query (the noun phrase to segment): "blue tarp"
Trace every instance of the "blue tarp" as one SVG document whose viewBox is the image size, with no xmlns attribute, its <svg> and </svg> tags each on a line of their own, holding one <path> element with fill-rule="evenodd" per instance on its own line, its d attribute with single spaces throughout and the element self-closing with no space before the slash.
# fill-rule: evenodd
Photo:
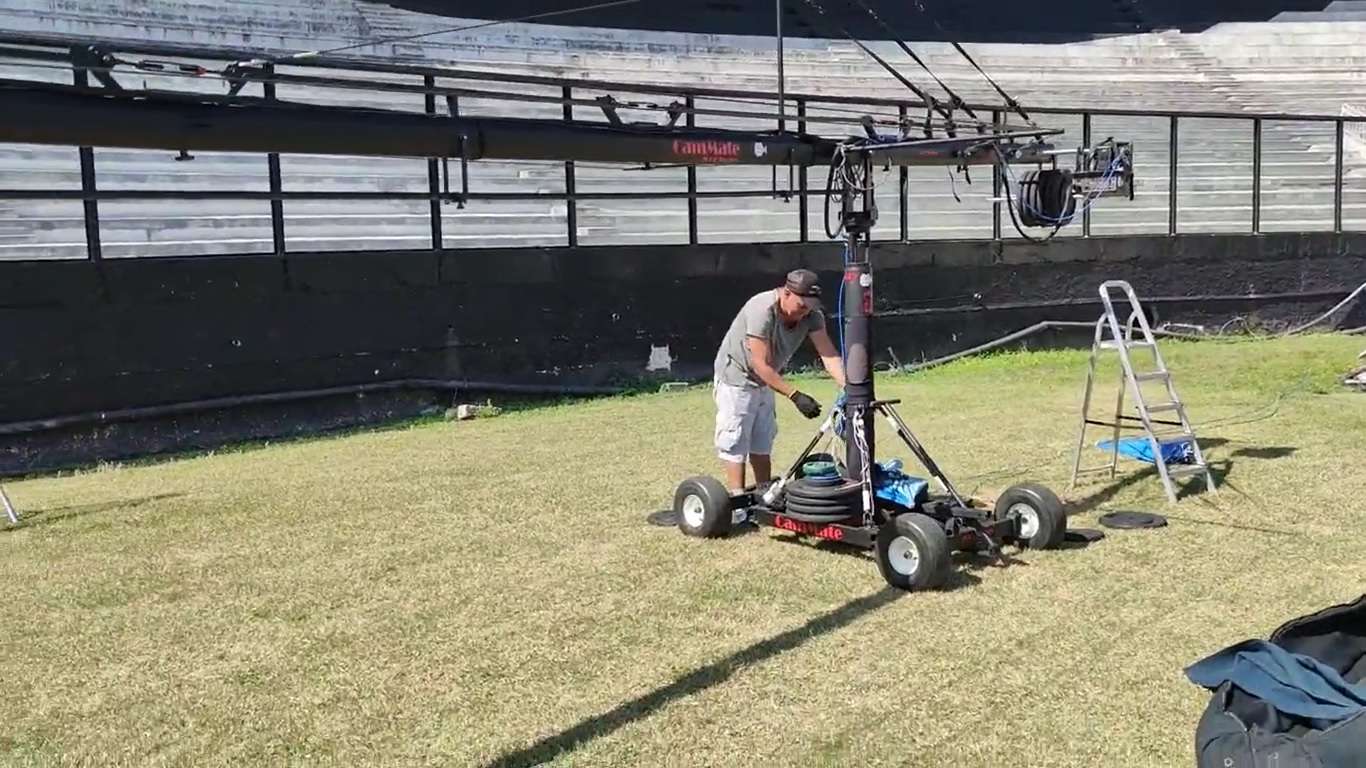
<svg viewBox="0 0 1366 768">
<path fill-rule="evenodd" d="M 1194 462 L 1194 448 L 1191 442 L 1192 438 L 1182 438 L 1177 440 L 1160 443 L 1160 448 L 1165 464 Z M 1149 463 L 1155 463 L 1150 441 L 1145 437 L 1121 438 L 1118 451 L 1120 455 Z M 1102 440 L 1095 446 L 1099 449 L 1108 452 L 1114 452 L 1114 440 Z"/>
<path fill-rule="evenodd" d="M 878 463 L 878 470 L 874 475 L 874 494 L 880 498 L 912 509 L 924 500 L 928 490 L 928 482 L 924 479 L 908 475 L 901 471 L 902 462 L 898 458 L 894 460 Z"/>
<path fill-rule="evenodd" d="M 1226 648 L 1191 665 L 1184 671 L 1191 682 L 1213 691 L 1227 681 L 1285 714 L 1332 723 L 1341 721 L 1366 711 L 1366 685 L 1351 685 L 1334 669 L 1307 655 L 1293 653 L 1278 645 L 1260 640 L 1250 640 Z"/>
<path fill-rule="evenodd" d="M 899 458 L 877 464 L 877 470 L 874 474 L 874 494 L 879 498 L 910 508 L 914 507 L 925 500 L 928 490 L 928 482 L 924 479 L 905 474 L 902 470 L 903 463 Z M 845 421 L 843 417 L 842 408 L 846 400 L 846 395 L 842 390 L 835 401 L 836 411 L 832 429 L 839 438 L 846 439 Z"/>
</svg>

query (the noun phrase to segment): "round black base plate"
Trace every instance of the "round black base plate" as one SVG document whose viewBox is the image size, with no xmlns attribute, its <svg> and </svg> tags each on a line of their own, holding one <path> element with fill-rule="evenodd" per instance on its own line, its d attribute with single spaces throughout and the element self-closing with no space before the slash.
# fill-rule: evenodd
<svg viewBox="0 0 1366 768">
<path fill-rule="evenodd" d="M 1106 527 L 1117 529 L 1138 529 L 1163 527 L 1167 525 L 1167 519 L 1160 515 L 1145 512 L 1129 510 L 1120 510 L 1102 515 L 1098 519 L 1099 523 Z"/>
</svg>

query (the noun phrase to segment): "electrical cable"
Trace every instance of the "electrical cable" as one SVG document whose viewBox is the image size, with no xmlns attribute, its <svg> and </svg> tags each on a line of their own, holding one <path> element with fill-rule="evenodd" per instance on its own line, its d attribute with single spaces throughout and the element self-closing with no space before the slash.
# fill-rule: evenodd
<svg viewBox="0 0 1366 768">
<path fill-rule="evenodd" d="M 1329 310 L 1312 320 L 1302 325 L 1279 334 L 1278 338 L 1282 338 L 1297 334 L 1321 322 L 1337 312 L 1360 295 L 1364 291 L 1366 291 L 1366 282 L 1359 286 L 1340 302 Z"/>
<path fill-rule="evenodd" d="M 1106 186 L 1119 170 L 1120 162 L 1118 156 L 1113 156 L 1099 184 L 1083 198 L 1083 203 L 1064 216 L 1054 217 L 1037 208 L 1024 193 L 1023 187 L 1001 150 L 999 144 L 993 142 L 989 144 L 997 155 L 998 160 L 997 164 L 1002 174 L 1002 184 L 1006 197 L 1007 207 L 1013 224 L 1017 232 L 1028 241 L 1038 243 L 1046 243 L 1055 237 L 1063 226 L 1090 209 L 1103 196 Z M 1055 222 L 1055 228 L 1045 237 L 1035 237 L 1025 232 L 1017 217 L 1011 186 L 1012 181 L 1021 188 L 1021 211 L 1026 210 L 1039 220 Z M 1037 182 L 1035 182 L 1034 197 L 1038 197 Z"/>
<path fill-rule="evenodd" d="M 916 372 L 941 365 L 969 356 L 990 350 L 1046 330 L 1057 328 L 1094 328 L 1094 323 L 1075 321 L 1050 321 L 1040 322 L 970 348 L 919 363 L 899 366 L 893 369 L 903 373 Z M 1326 320 L 1366 291 L 1366 283 L 1363 283 L 1332 308 L 1312 320 L 1286 332 L 1273 335 L 1256 337 L 1250 340 L 1264 340 L 1284 338 L 1296 333 L 1300 333 Z M 1154 335 L 1193 340 L 1218 340 L 1218 336 L 1200 336 L 1153 329 Z M 1358 329 L 1339 332 L 1350 333 Z"/>
<path fill-rule="evenodd" d="M 928 12 L 921 0 L 916 0 L 915 5 L 920 12 L 928 16 L 935 29 L 941 33 L 964 58 L 993 88 L 1002 98 L 1007 107 L 1011 108 L 1032 126 L 1036 123 L 1028 115 L 1018 101 L 1011 96 L 997 83 L 990 76 L 960 44 L 949 36 L 947 31 L 940 25 L 937 16 Z"/>
<path fill-rule="evenodd" d="M 861 0 L 851 0 L 856 4 L 882 28 L 889 34 L 898 46 L 926 71 L 944 91 L 950 100 L 950 110 L 957 108 L 963 109 L 969 117 L 981 123 L 980 119 L 965 101 L 937 76 L 923 60 L 904 42 L 900 35 L 871 8 Z"/>
<path fill-rule="evenodd" d="M 925 103 L 930 110 L 937 112 L 948 121 L 952 122 L 952 112 L 939 104 L 938 100 L 905 77 L 894 67 L 852 34 L 847 28 L 837 22 L 828 19 L 825 9 L 815 0 L 801 0 L 831 25 L 862 50 L 903 85 Z M 799 5 L 797 12 L 801 13 Z M 808 24 L 811 19 L 807 18 Z"/>
</svg>

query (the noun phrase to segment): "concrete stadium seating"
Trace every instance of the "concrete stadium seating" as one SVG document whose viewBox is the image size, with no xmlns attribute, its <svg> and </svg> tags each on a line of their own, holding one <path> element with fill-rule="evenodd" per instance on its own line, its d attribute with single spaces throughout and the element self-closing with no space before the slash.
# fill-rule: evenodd
<svg viewBox="0 0 1366 768">
<path fill-rule="evenodd" d="M 1298 16 L 1273 23 L 1220 25 L 1200 34 L 1157 33 L 1061 45 L 969 45 L 969 49 L 1000 84 L 1029 107 L 1298 112 L 1335 115 L 1345 108 L 1366 109 L 1366 22 L 1349 3 L 1330 16 Z M 770 39 L 504 25 L 346 51 L 348 56 L 580 79 L 776 91 L 775 53 Z M 82 0 L 57 5 L 30 0 L 0 0 L 0 29 L 112 39 L 163 41 L 278 53 L 331 47 L 457 27 L 458 20 L 416 14 L 376 3 L 336 0 L 218 3 L 189 0 L 132 6 L 115 0 Z M 99 204 L 104 256 L 123 257 L 264 252 L 272 248 L 269 202 L 146 200 Z M 1184 119 L 1179 126 L 1178 227 L 1181 232 L 1248 231 L 1251 223 L 1253 125 L 1250 120 Z M 1267 120 L 1263 133 L 1261 225 L 1265 231 L 1332 228 L 1334 124 Z M 431 245 L 427 201 L 288 201 L 284 204 L 286 247 L 297 250 L 424 248 Z M 266 159 L 256 154 L 201 153 L 179 162 L 174 153 L 96 148 L 97 184 L 103 190 L 267 190 Z M 1139 181 L 1135 200 L 1102 199 L 1094 210 L 1092 232 L 1099 235 L 1168 231 L 1168 120 L 1096 116 L 1092 136 L 1133 140 Z M 478 202 L 442 209 L 445 247 L 565 245 L 568 207 L 563 200 Z M 911 169 L 908 228 L 912 239 L 990 237 L 990 169 L 974 168 L 971 185 L 939 167 Z M 847 40 L 788 40 L 785 85 L 790 93 L 907 98 L 906 90 Z M 82 205 L 76 201 L 0 200 L 0 259 L 85 257 Z M 588 200 L 577 202 L 578 238 L 582 244 L 685 243 L 688 235 L 686 200 Z M 426 191 L 426 162 L 410 159 L 288 156 L 282 160 L 284 190 Z M 790 241 L 799 238 L 797 202 L 765 197 L 699 200 L 699 236 L 702 242 Z M 2 187 L 80 189 L 78 156 L 73 148 L 2 145 L 0 151 Z M 479 162 L 469 166 L 472 192 L 564 192 L 563 163 Z M 576 170 L 578 192 L 686 192 L 682 169 L 641 171 L 581 163 Z M 912 44 L 938 75 L 970 102 L 999 102 L 993 89 L 946 44 Z M 280 99 L 421 111 L 421 96 L 281 86 Z M 1343 216 L 1346 229 L 1366 228 L 1366 162 L 1351 141 L 1345 164 Z M 702 168 L 698 174 L 700 190 L 770 189 L 774 174 L 767 168 Z M 461 113 L 560 118 L 560 105 L 461 98 Z M 899 236 L 895 170 L 881 179 L 879 239 Z M 494 91 L 558 96 L 558 89 L 443 79 L 440 84 Z M 1038 123 L 1066 128 L 1062 147 L 1081 141 L 1080 115 L 1034 114 Z M 859 131 L 856 125 L 817 122 L 822 117 L 859 115 L 812 107 L 810 130 L 830 136 Z M 67 81 L 69 72 L 0 62 L 0 75 Z M 932 84 L 919 68 L 889 43 L 873 46 L 917 83 Z M 773 121 L 754 118 L 703 116 L 699 125 L 769 128 Z M 772 112 L 777 108 L 698 99 L 698 108 Z M 821 198 L 811 197 L 810 237 L 823 240 Z M 170 78 L 128 72 L 129 82 L 170 86 Z M 207 78 L 188 83 L 207 92 L 222 92 L 221 82 Z M 667 97 L 614 92 L 616 97 L 667 104 Z M 660 121 L 658 112 L 625 111 L 624 119 Z M 576 118 L 602 120 L 601 112 L 576 106 Z M 812 169 L 810 186 L 824 184 L 824 169 Z M 789 173 L 782 169 L 776 183 L 786 189 Z M 1063 230 L 1063 236 L 1079 236 L 1080 225 Z M 1003 233 L 1015 235 L 1003 214 Z M 584 99 L 604 94 L 583 88 Z"/>
</svg>

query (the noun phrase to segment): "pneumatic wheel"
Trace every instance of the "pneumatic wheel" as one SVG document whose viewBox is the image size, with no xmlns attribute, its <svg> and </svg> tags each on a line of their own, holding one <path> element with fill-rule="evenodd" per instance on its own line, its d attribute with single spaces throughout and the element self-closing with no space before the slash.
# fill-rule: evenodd
<svg viewBox="0 0 1366 768">
<path fill-rule="evenodd" d="M 678 486 L 674 499 L 674 510 L 680 530 L 686 535 L 707 538 L 722 537 L 730 532 L 732 521 L 730 496 L 723 484 L 711 476 L 697 476 L 686 480 Z"/>
<path fill-rule="evenodd" d="M 994 515 L 997 520 L 1003 520 L 1012 515 L 1019 517 L 1021 531 L 1019 539 L 1011 539 L 1023 547 L 1038 549 L 1050 549 L 1060 547 L 1066 538 L 1066 513 L 1062 503 L 1054 493 L 1046 487 L 1035 483 L 1026 483 L 1010 487 L 997 499 L 994 509 Z"/>
<path fill-rule="evenodd" d="M 943 528 L 935 519 L 921 513 L 911 512 L 898 515 L 880 528 L 876 544 L 876 557 L 879 569 L 888 584 L 899 589 L 910 591 L 921 591 L 935 589 L 944 583 L 951 565 L 951 553 L 949 543 Z"/>
</svg>

